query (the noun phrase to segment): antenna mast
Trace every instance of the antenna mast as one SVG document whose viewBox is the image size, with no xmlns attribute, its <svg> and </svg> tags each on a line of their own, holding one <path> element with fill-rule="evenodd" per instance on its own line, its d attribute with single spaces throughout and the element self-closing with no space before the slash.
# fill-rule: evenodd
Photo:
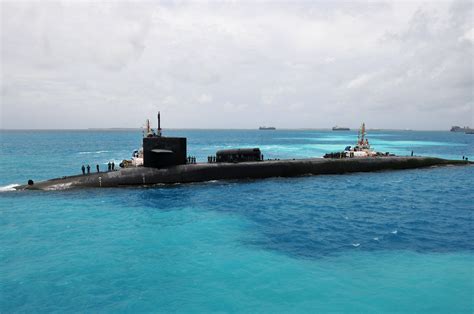
<svg viewBox="0 0 474 314">
<path fill-rule="evenodd" d="M 158 111 L 157 120 L 158 118 L 158 123 L 157 136 L 161 136 L 161 126 L 160 115 L 160 111 Z"/>
</svg>

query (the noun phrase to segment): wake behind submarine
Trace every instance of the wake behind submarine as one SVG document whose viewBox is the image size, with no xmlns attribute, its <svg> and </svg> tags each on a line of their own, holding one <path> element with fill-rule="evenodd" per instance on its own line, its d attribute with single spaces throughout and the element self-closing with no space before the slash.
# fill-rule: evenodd
<svg viewBox="0 0 474 314">
<path fill-rule="evenodd" d="M 155 131 L 150 128 L 150 124 L 148 120 L 143 139 L 142 149 L 135 151 L 131 160 L 125 160 L 120 164 L 121 168 L 117 171 L 100 172 L 83 175 L 68 176 L 35 183 L 33 180 L 29 180 L 27 185 L 17 186 L 16 190 L 59 190 L 83 187 L 114 187 L 201 182 L 215 180 L 256 179 L 275 177 L 290 177 L 308 175 L 339 174 L 358 172 L 370 172 L 374 171 L 411 169 L 434 166 L 447 165 L 464 165 L 473 163 L 466 160 L 449 160 L 432 157 L 402 157 L 387 153 L 376 152 L 371 148 L 367 138 L 364 123 L 359 131 L 357 143 L 354 147 L 347 146 L 344 151 L 326 154 L 323 158 L 290 159 L 282 160 L 264 160 L 259 148 L 250 148 L 230 149 L 217 151 L 215 156 L 210 156 L 207 163 L 196 163 L 194 159 L 187 156 L 187 138 L 162 136 L 160 115 L 158 111 L 158 127 Z"/>
</svg>

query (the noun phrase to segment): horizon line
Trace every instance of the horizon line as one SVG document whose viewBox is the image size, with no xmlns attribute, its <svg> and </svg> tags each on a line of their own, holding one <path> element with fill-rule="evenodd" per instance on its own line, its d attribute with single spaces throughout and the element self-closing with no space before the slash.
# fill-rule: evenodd
<svg viewBox="0 0 474 314">
<path fill-rule="evenodd" d="M 143 128 L 138 127 L 121 127 L 99 128 L 92 127 L 90 128 L 0 128 L 0 131 L 116 131 L 139 130 L 143 130 Z M 324 128 L 277 128 L 274 130 L 260 130 L 257 128 L 201 128 L 198 127 L 194 128 L 166 128 L 161 131 L 165 130 L 249 130 L 266 131 L 293 130 L 311 130 L 332 131 L 332 127 Z M 402 129 L 390 128 L 367 128 L 368 131 L 441 131 L 452 132 L 447 129 L 412 129 L 406 128 Z M 334 131 L 335 133 L 343 132 L 347 132 L 356 131 L 360 128 L 350 128 L 350 131 Z"/>
</svg>

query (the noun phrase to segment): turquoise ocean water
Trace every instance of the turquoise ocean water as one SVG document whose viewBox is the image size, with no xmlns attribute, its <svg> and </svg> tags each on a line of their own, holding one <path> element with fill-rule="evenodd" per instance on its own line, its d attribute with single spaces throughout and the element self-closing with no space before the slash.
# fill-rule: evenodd
<svg viewBox="0 0 474 314">
<path fill-rule="evenodd" d="M 472 313 L 474 309 L 474 254 L 473 215 L 474 167 L 441 167 L 402 171 L 236 181 L 221 181 L 181 185 L 111 189 L 84 189 L 65 191 L 11 191 L 12 185 L 79 173 L 81 164 L 100 164 L 104 170 L 108 161 L 114 160 L 117 164 L 141 144 L 141 131 L 0 131 L 0 312 L 255 312 L 379 312 Z M 218 149 L 234 147 L 260 147 L 266 158 L 316 157 L 354 144 L 357 132 L 214 130 L 168 130 L 166 136 L 188 136 L 188 152 L 203 162 Z M 460 159 L 464 155 L 474 161 L 474 136 L 460 133 L 441 132 L 373 131 L 368 136 L 375 150 L 407 155 L 413 150 L 415 154 Z"/>
</svg>

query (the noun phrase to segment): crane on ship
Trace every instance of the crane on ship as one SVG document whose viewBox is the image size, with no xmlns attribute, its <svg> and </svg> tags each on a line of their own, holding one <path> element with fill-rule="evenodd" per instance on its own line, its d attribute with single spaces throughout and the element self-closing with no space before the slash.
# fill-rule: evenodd
<svg viewBox="0 0 474 314">
<path fill-rule="evenodd" d="M 366 139 L 366 134 L 365 123 L 362 123 L 362 124 L 358 132 L 358 139 L 357 144 L 355 148 L 357 151 L 357 149 L 362 150 L 367 149 L 365 150 L 370 150 L 370 145 L 367 138 Z"/>
</svg>

